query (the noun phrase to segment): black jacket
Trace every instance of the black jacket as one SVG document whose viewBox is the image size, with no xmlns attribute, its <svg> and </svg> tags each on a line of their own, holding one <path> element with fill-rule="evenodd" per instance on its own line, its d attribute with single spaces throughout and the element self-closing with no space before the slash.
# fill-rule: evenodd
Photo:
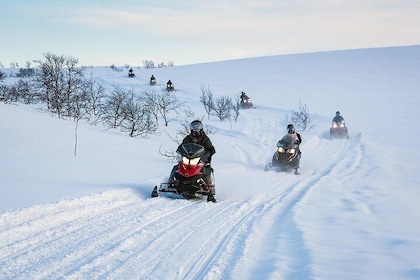
<svg viewBox="0 0 420 280">
<path fill-rule="evenodd" d="M 332 121 L 332 122 L 339 123 L 343 122 L 344 120 L 344 118 L 340 115 L 336 116 L 335 116 Z"/>
<path fill-rule="evenodd" d="M 300 134 L 296 132 L 297 137 L 299 141 L 298 145 L 299 143 L 299 146 L 302 142 L 302 138 Z"/>
<path fill-rule="evenodd" d="M 193 137 L 191 135 L 187 135 L 183 140 L 182 143 L 178 148 L 183 144 L 190 143 L 194 143 L 199 144 L 203 146 L 206 152 L 202 158 L 205 163 L 211 163 L 212 156 L 216 153 L 215 149 L 211 141 L 207 135 L 205 134 L 204 134 L 197 140 L 199 141 L 194 141 Z"/>
</svg>

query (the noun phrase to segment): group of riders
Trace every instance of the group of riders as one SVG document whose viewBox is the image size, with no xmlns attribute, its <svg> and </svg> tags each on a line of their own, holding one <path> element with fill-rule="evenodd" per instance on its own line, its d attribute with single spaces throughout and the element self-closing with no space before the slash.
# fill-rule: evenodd
<svg viewBox="0 0 420 280">
<path fill-rule="evenodd" d="M 207 195 L 207 201 L 212 202 L 216 202 L 214 180 L 214 171 L 211 165 L 212 156 L 217 152 L 210 139 L 206 134 L 203 128 L 203 123 L 199 120 L 194 120 L 190 125 L 190 133 L 183 139 L 182 143 L 178 146 L 177 153 L 181 154 L 185 144 L 198 144 L 203 150 L 200 156 L 200 161 L 202 168 L 199 173 L 204 181 L 205 191 Z M 299 174 L 301 152 L 299 147 L 302 142 L 302 138 L 300 134 L 296 132 L 293 124 L 287 124 L 287 134 L 282 137 L 277 143 L 277 150 L 274 155 L 270 166 L 277 166 L 283 169 L 294 168 L 295 174 Z M 335 138 L 348 138 L 347 128 L 345 126 L 344 119 L 338 110 L 332 121 L 332 126 L 330 130 L 330 137 Z M 252 102 L 245 92 L 241 91 L 240 102 L 242 108 L 252 108 Z M 175 165 L 171 172 L 170 178 L 175 178 L 175 175 L 178 171 L 179 165 Z M 170 91 L 174 90 L 174 86 L 171 80 L 167 81 L 167 90 Z M 150 78 L 150 85 L 156 85 L 156 78 L 152 75 Z M 129 70 L 129 77 L 134 77 L 134 73 L 132 69 Z M 153 197 L 158 195 L 156 187 L 152 195 Z M 190 194 L 195 198 L 195 193 Z"/>
<path fill-rule="evenodd" d="M 166 83 L 167 89 L 167 91 L 173 91 L 174 89 L 174 85 L 171 80 L 168 80 L 167 85 Z M 156 79 L 153 74 L 152 76 L 151 74 L 150 81 L 150 85 L 156 85 L 157 83 Z M 134 71 L 131 67 L 128 72 L 128 77 L 132 78 L 135 77 Z"/>
<path fill-rule="evenodd" d="M 203 194 L 207 194 L 207 201 L 212 202 L 217 202 L 215 196 L 214 171 L 211 165 L 212 157 L 216 152 L 211 140 L 206 134 L 203 128 L 203 123 L 199 120 L 195 120 L 190 123 L 190 132 L 183 140 L 177 149 L 177 154 L 186 153 L 199 153 L 201 168 L 197 174 L 201 174 L 198 181 L 202 182 L 198 186 L 189 179 L 184 181 L 194 190 L 189 189 L 186 192 L 186 187 L 182 186 L 177 189 L 174 185 L 179 186 L 179 182 L 175 182 L 177 176 L 184 172 L 180 168 L 187 169 L 192 159 L 188 159 L 188 164 L 183 167 L 181 159 L 178 164 L 173 167 L 168 182 L 163 184 L 169 185 L 171 187 L 159 189 L 159 191 L 173 192 L 177 193 L 181 191 L 183 196 L 187 198 L 195 197 L 195 187 Z M 301 152 L 299 147 L 302 142 L 302 138 L 300 134 L 296 132 L 293 124 L 287 124 L 287 132 L 277 143 L 277 149 L 273 157 L 270 167 L 279 167 L 283 170 L 287 170 L 291 168 L 295 169 L 295 174 L 299 174 Z M 338 110 L 332 121 L 333 124 L 330 130 L 330 137 L 335 138 L 348 138 L 348 133 L 344 123 L 344 119 Z M 240 96 L 242 108 L 250 108 L 248 104 L 252 104 L 248 96 L 242 91 Z M 175 89 L 170 79 L 167 83 L 167 90 L 171 91 Z M 150 79 L 150 85 L 156 84 L 156 78 L 152 75 Z M 187 151 L 189 146 L 197 148 L 197 145 L 202 150 Z M 152 197 L 158 196 L 158 190 L 156 186 L 152 193 Z M 191 175 L 184 170 L 186 178 Z"/>
<path fill-rule="evenodd" d="M 167 91 L 173 91 L 174 89 L 174 85 L 171 80 L 168 80 L 168 82 L 166 84 Z M 153 74 L 152 76 L 151 74 L 150 81 L 150 85 L 155 85 L 157 84 L 156 79 Z"/>
<path fill-rule="evenodd" d="M 203 174 L 206 179 L 205 180 L 211 181 L 211 177 L 213 170 L 211 166 L 211 160 L 216 151 L 210 139 L 206 134 L 203 129 L 203 125 L 201 121 L 195 119 L 190 125 L 190 134 L 185 137 L 181 145 L 177 148 L 180 148 L 182 144 L 189 143 L 195 143 L 203 146 L 205 150 L 205 154 L 202 158 L 205 164 Z M 302 137 L 300 133 L 296 132 L 295 128 L 293 124 L 287 124 L 287 132 L 277 143 L 277 147 L 291 147 L 295 150 L 293 162 L 291 163 L 291 167 L 295 169 L 295 174 L 299 174 L 300 160 L 302 154 L 299 147 L 302 142 Z M 344 124 L 344 119 L 341 115 L 339 111 L 337 111 L 336 114 L 332 120 L 333 126 L 336 125 Z M 216 202 L 215 195 L 215 186 L 211 185 L 211 197 L 210 201 Z M 348 139 L 347 128 L 345 128 L 345 134 Z"/>
<path fill-rule="evenodd" d="M 170 192 L 181 195 L 186 198 L 194 198 L 196 194 L 207 195 L 207 201 L 212 202 L 217 202 L 215 196 L 214 171 L 211 165 L 211 160 L 216 151 L 210 139 L 206 134 L 203 128 L 203 123 L 199 120 L 195 120 L 190 123 L 189 133 L 178 147 L 176 152 L 179 156 L 177 164 L 173 167 L 167 182 L 161 183 L 159 190 L 156 185 L 152 193 L 152 197 L 159 196 L 159 192 Z M 277 143 L 277 149 L 273 156 L 272 162 L 265 167 L 272 167 L 279 168 L 279 170 L 286 171 L 291 169 L 295 169 L 295 174 L 299 174 L 300 162 L 301 156 L 300 145 L 302 142 L 302 137 L 300 133 L 296 132 L 294 124 L 287 124 L 287 132 Z M 333 124 L 330 130 L 330 137 L 335 138 L 348 138 L 348 133 L 344 123 L 344 119 L 338 110 L 332 121 Z M 240 96 L 242 108 L 252 108 L 245 105 L 252 104 L 246 93 L 242 91 Z M 173 85 L 170 79 L 167 84 L 168 92 Z M 155 77 L 152 75 L 150 79 L 151 83 L 156 81 Z"/>
</svg>

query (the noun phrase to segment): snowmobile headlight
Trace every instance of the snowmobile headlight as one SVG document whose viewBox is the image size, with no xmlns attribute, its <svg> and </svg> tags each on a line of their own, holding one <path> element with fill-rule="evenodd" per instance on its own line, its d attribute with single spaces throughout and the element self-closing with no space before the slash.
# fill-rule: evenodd
<svg viewBox="0 0 420 280">
<path fill-rule="evenodd" d="M 339 126 L 339 127 L 343 128 L 344 127 L 344 123 L 340 123 Z"/>
<path fill-rule="evenodd" d="M 287 153 L 294 154 L 295 153 L 295 149 L 293 148 L 290 149 L 289 150 L 288 148 Z"/>
<path fill-rule="evenodd" d="M 197 165 L 199 163 L 200 159 L 199 157 L 197 158 L 190 159 L 190 165 Z"/>
<path fill-rule="evenodd" d="M 284 153 L 285 151 L 286 150 L 282 147 L 278 147 L 278 152 L 280 153 Z"/>
<path fill-rule="evenodd" d="M 188 165 L 193 165 L 193 166 L 198 164 L 200 159 L 198 156 L 198 158 L 188 159 L 188 158 L 184 156 L 182 159 L 183 164 Z"/>
<path fill-rule="evenodd" d="M 182 161 L 184 165 L 189 165 L 189 159 L 186 157 L 182 157 Z"/>
<path fill-rule="evenodd" d="M 333 128 L 337 128 L 339 126 L 335 123 L 333 123 L 332 126 Z"/>
</svg>

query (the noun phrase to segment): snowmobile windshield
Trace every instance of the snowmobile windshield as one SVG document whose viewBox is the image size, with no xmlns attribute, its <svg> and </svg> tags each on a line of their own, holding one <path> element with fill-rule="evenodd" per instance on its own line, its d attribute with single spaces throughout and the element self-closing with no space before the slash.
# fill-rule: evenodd
<svg viewBox="0 0 420 280">
<path fill-rule="evenodd" d="M 286 146 L 291 147 L 289 146 L 294 146 L 297 140 L 297 136 L 296 136 L 293 134 L 287 134 L 287 135 L 283 137 L 283 140 L 282 138 L 284 144 L 282 145 L 283 147 Z"/>
</svg>

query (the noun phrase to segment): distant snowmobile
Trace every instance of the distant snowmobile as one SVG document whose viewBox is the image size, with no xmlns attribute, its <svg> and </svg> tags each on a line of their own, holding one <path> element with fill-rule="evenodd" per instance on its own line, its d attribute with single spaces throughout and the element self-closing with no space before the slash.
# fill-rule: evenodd
<svg viewBox="0 0 420 280">
<path fill-rule="evenodd" d="M 281 141 L 281 140 L 277 142 L 277 149 L 274 154 L 272 158 L 272 162 L 266 165 L 265 171 L 271 169 L 269 168 L 274 168 L 280 171 L 284 171 L 295 170 L 295 174 L 299 174 L 298 170 L 300 162 L 301 154 L 299 149 L 299 145 L 295 143 L 293 139 L 289 139 L 286 137 L 285 141 Z"/>
<path fill-rule="evenodd" d="M 345 124 L 344 120 L 340 122 L 332 122 L 332 125 L 330 129 L 330 138 L 349 138 L 348 134 L 348 130 Z"/>
<path fill-rule="evenodd" d="M 151 86 L 156 85 L 156 78 L 152 75 L 150 79 L 150 85 L 153 85 Z"/>
<path fill-rule="evenodd" d="M 213 170 L 212 169 L 209 176 L 204 176 L 204 169 L 208 167 L 201 161 L 205 151 L 204 147 L 195 143 L 186 143 L 181 146 L 178 151 L 180 159 L 178 164 L 173 169 L 167 182 L 161 183 L 159 187 L 155 186 L 151 194 L 151 197 L 157 197 L 163 194 L 171 194 L 177 197 L 189 199 L 198 198 L 201 196 L 207 196 L 207 202 L 216 202 L 214 197 L 215 183 Z"/>
<path fill-rule="evenodd" d="M 242 92 L 240 97 L 241 99 L 240 104 L 241 108 L 245 109 L 252 108 L 253 108 L 253 103 L 252 103 L 250 98 L 243 92 Z"/>
<path fill-rule="evenodd" d="M 168 92 L 176 90 L 174 88 L 174 86 L 173 84 L 170 79 L 167 83 L 167 90 Z"/>
<path fill-rule="evenodd" d="M 128 77 L 131 78 L 135 77 L 135 76 L 134 72 L 132 68 L 130 68 L 128 73 Z"/>
</svg>

